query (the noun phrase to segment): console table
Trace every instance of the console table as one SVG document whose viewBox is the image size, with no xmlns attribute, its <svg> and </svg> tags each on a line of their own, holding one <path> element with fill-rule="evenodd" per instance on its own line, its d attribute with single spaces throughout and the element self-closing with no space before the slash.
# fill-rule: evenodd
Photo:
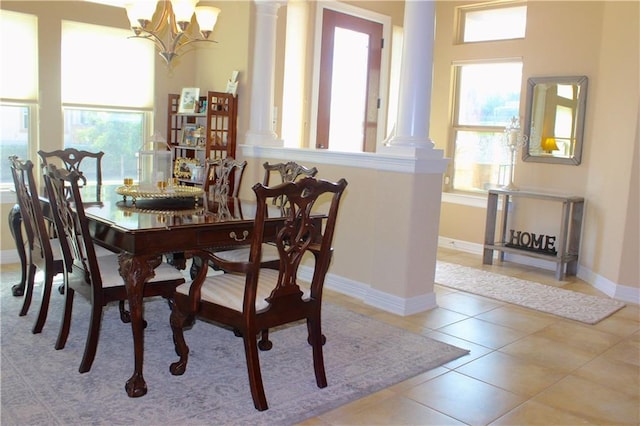
<svg viewBox="0 0 640 426">
<path fill-rule="evenodd" d="M 541 193 L 523 190 L 491 189 L 488 191 L 487 210 L 483 256 L 483 264 L 491 265 L 493 261 L 493 251 L 499 251 L 499 259 L 503 262 L 505 253 L 513 253 L 556 262 L 556 271 L 555 275 L 557 280 L 563 280 L 566 275 L 576 275 L 577 271 L 578 259 L 584 209 L 584 197 Z M 530 198 L 562 203 L 562 213 L 560 219 L 560 232 L 557 238 L 557 251 L 556 255 L 511 246 L 507 246 L 507 228 L 509 216 L 509 204 L 516 198 Z M 503 197 L 503 212 L 500 224 L 500 240 L 495 237 L 499 197 Z"/>
</svg>

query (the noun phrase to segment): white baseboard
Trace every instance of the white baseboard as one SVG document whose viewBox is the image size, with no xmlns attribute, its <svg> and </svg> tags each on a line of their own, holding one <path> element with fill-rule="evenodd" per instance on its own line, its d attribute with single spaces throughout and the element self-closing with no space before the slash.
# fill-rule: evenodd
<svg viewBox="0 0 640 426">
<path fill-rule="evenodd" d="M 411 298 L 403 298 L 371 288 L 370 285 L 329 273 L 325 278 L 325 288 L 350 296 L 362 301 L 366 304 L 398 315 L 405 316 L 429 310 L 437 307 L 435 292 L 428 293 Z M 312 268 L 307 266 L 300 266 L 299 273 L 300 278 L 307 281 L 311 281 Z"/>
</svg>

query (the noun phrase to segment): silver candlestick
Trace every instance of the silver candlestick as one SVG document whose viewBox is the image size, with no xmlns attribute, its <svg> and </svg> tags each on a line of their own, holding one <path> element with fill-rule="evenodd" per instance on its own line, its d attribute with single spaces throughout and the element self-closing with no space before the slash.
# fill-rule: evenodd
<svg viewBox="0 0 640 426">
<path fill-rule="evenodd" d="M 518 149 L 525 145 L 528 138 L 524 135 L 521 132 L 519 121 L 517 117 L 512 117 L 511 121 L 505 129 L 505 145 L 510 149 L 509 183 L 502 188 L 512 190 L 518 190 L 514 183 L 516 155 Z"/>
</svg>

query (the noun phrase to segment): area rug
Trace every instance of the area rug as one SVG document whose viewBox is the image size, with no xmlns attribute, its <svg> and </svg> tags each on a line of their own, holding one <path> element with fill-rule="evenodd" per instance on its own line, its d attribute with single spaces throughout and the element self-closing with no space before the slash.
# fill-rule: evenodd
<svg viewBox="0 0 640 426">
<path fill-rule="evenodd" d="M 595 324 L 624 307 L 624 303 L 612 299 L 584 294 L 534 282 L 494 273 L 475 268 L 437 261 L 435 283 L 448 287 L 510 303 L 547 313 L 589 324 Z"/>
<path fill-rule="evenodd" d="M 133 371 L 133 351 L 130 325 L 120 323 L 117 305 L 109 305 L 104 312 L 98 352 L 91 371 L 84 374 L 77 373 L 87 332 L 88 304 L 78 296 L 75 301 L 71 331 L 66 347 L 58 351 L 53 349 L 61 317 L 62 295 L 54 292 L 47 322 L 42 333 L 34 336 L 31 331 L 39 303 L 39 291 L 27 316 L 17 317 L 23 299 L 12 297 L 10 288 L 17 278 L 16 274 L 2 273 L 1 277 L 1 424 L 6 425 L 113 425 L 126 424 L 149 425 L 285 425 L 298 423 L 465 355 L 469 351 L 415 334 L 328 303 L 323 308 L 323 331 L 328 339 L 324 349 L 328 388 L 317 388 L 313 371 L 311 348 L 306 342 L 306 325 L 301 323 L 271 332 L 273 350 L 259 353 L 269 410 L 262 412 L 255 410 L 250 393 L 242 340 L 227 330 L 199 321 L 184 334 L 191 350 L 188 368 L 183 376 L 171 376 L 168 365 L 176 360 L 169 323 L 169 307 L 162 298 L 145 301 L 146 318 L 144 373 L 148 388 L 147 396 L 133 399 L 126 396 L 124 385 Z"/>
</svg>

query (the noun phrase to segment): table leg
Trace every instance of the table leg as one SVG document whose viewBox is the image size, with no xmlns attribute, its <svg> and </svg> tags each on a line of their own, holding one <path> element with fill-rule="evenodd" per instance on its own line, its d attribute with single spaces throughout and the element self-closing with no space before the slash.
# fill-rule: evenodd
<svg viewBox="0 0 640 426">
<path fill-rule="evenodd" d="M 12 292 L 13 296 L 22 296 L 24 293 L 26 282 L 26 263 L 27 263 L 21 226 L 22 222 L 21 214 L 19 205 L 15 204 L 11 210 L 8 217 L 10 230 L 16 246 L 21 265 L 21 279 L 19 283 L 12 286 Z"/>
<path fill-rule="evenodd" d="M 159 265 L 161 258 L 155 257 L 135 256 L 125 253 L 119 254 L 119 272 L 124 281 L 127 292 L 130 312 L 134 347 L 134 372 L 130 379 L 126 382 L 125 388 L 129 397 L 141 397 L 147 393 L 147 387 L 143 376 L 144 334 L 143 306 L 144 283 L 154 276 L 154 269 Z"/>
<path fill-rule="evenodd" d="M 483 264 L 490 265 L 493 263 L 493 254 L 494 250 L 486 247 L 495 245 L 495 238 L 496 220 L 498 205 L 498 198 L 497 194 L 489 193 L 487 203 L 487 210 L 485 228 L 483 259 Z"/>
</svg>

